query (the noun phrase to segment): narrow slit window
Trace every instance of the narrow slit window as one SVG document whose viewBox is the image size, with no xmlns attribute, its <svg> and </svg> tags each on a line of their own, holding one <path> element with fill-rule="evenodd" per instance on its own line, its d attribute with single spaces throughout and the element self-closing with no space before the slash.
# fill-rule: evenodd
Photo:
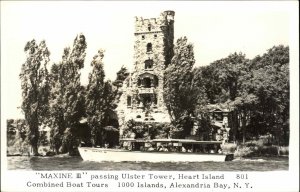
<svg viewBox="0 0 300 192">
<path fill-rule="evenodd" d="M 151 52 L 152 50 L 152 45 L 153 44 L 149 43 L 147 45 L 147 52 Z"/>
<path fill-rule="evenodd" d="M 127 96 L 127 106 L 131 106 L 131 96 Z"/>
<path fill-rule="evenodd" d="M 153 102 L 156 106 L 158 102 L 157 101 L 157 96 L 155 94 L 153 101 Z"/>
<path fill-rule="evenodd" d="M 154 85 L 156 88 L 159 84 L 159 81 L 157 76 L 155 76 L 154 79 Z"/>
</svg>

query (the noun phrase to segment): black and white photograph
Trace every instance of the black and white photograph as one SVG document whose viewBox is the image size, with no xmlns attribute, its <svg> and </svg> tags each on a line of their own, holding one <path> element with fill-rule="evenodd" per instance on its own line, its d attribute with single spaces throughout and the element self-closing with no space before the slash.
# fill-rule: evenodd
<svg viewBox="0 0 300 192">
<path fill-rule="evenodd" d="M 2 192 L 29 191 L 204 191 L 272 191 L 295 192 L 299 190 L 299 37 L 298 1 L 231 2 L 227 1 L 152 1 L 1 1 L 1 173 Z"/>
</svg>

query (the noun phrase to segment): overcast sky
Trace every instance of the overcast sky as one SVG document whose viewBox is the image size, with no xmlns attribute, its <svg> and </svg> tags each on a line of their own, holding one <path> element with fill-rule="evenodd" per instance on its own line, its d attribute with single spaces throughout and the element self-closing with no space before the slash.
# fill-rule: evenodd
<svg viewBox="0 0 300 192">
<path fill-rule="evenodd" d="M 133 62 L 133 48 L 134 16 L 141 16 L 145 18 L 158 17 L 163 10 L 175 10 L 175 40 L 182 36 L 187 36 L 188 40 L 194 44 L 196 66 L 207 65 L 215 60 L 223 58 L 234 52 L 243 52 L 250 59 L 257 55 L 265 53 L 267 49 L 280 44 L 289 45 L 291 29 L 291 2 L 195 2 L 172 2 L 168 1 L 140 2 L 133 1 L 127 2 L 90 1 L 86 2 L 79 1 L 73 2 L 67 1 L 61 2 L 57 1 L 49 2 L 20 2 L 16 1 L 8 2 L 1 1 L 1 81 L 2 114 L 5 108 L 5 116 L 10 118 L 21 117 L 17 108 L 21 103 L 21 91 L 19 77 L 20 69 L 26 58 L 23 50 L 26 42 L 33 39 L 38 41 L 45 39 L 51 54 L 51 63 L 60 61 L 64 47 L 71 46 L 77 34 L 82 33 L 86 36 L 87 44 L 87 54 L 84 68 L 82 72 L 82 83 L 86 84 L 92 58 L 100 47 L 105 49 L 104 66 L 107 79 L 114 80 L 116 73 L 122 65 L 132 70 Z"/>
</svg>

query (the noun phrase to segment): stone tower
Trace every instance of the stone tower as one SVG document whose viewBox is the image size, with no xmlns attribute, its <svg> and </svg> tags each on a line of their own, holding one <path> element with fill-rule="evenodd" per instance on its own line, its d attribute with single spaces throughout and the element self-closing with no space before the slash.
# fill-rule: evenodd
<svg viewBox="0 0 300 192">
<path fill-rule="evenodd" d="M 128 120 L 132 119 L 136 121 L 149 122 L 170 122 L 170 118 L 165 105 L 163 97 L 163 89 L 164 71 L 166 67 L 171 61 L 173 54 L 174 28 L 174 19 L 175 11 L 165 11 L 157 18 L 145 19 L 136 17 L 135 24 L 135 31 L 134 36 L 135 40 L 134 47 L 134 70 L 124 82 L 122 89 L 122 94 L 117 110 L 120 128 L 120 135 L 122 136 L 122 130 Z"/>
</svg>

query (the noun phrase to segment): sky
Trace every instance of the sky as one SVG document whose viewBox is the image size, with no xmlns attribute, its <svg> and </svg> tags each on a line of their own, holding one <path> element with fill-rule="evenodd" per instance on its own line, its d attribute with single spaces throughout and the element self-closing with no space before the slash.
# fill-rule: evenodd
<svg viewBox="0 0 300 192">
<path fill-rule="evenodd" d="M 19 118 L 23 116 L 18 108 L 21 104 L 21 87 L 19 77 L 21 66 L 25 61 L 24 47 L 27 41 L 34 39 L 38 41 L 45 40 L 50 52 L 51 63 L 60 62 L 64 47 L 72 46 L 73 41 L 77 34 L 82 33 L 86 36 L 87 44 L 85 66 L 82 72 L 81 80 L 83 84 L 87 84 L 88 74 L 91 70 L 90 65 L 92 58 L 100 48 L 105 49 L 104 64 L 106 79 L 114 80 L 117 72 L 124 64 L 130 71 L 133 66 L 133 57 L 134 17 L 152 18 L 157 17 L 165 10 L 175 10 L 174 40 L 185 35 L 194 46 L 196 66 L 207 65 L 214 61 L 225 57 L 234 52 L 243 52 L 250 59 L 265 52 L 274 45 L 289 45 L 293 40 L 291 36 L 291 22 L 294 15 L 290 12 L 292 2 L 273 2 L 269 1 L 263 2 L 201 2 L 193 1 L 189 2 L 176 1 L 178 2 L 164 1 L 143 2 L 131 1 L 127 2 L 91 1 L 86 2 L 80 1 L 25 2 L 17 1 L 1 1 L 1 99 L 2 110 L 7 118 Z"/>
</svg>

